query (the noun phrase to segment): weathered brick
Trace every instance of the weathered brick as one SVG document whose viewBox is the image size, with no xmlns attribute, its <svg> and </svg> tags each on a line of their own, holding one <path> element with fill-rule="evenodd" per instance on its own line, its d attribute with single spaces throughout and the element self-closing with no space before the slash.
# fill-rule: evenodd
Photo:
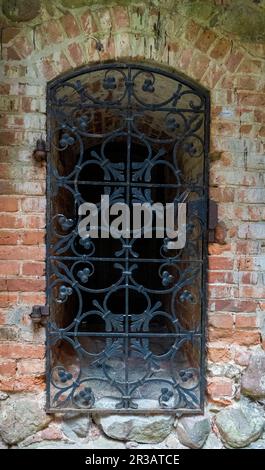
<svg viewBox="0 0 265 470">
<path fill-rule="evenodd" d="M 228 362 L 232 359 L 232 355 L 230 350 L 228 346 L 224 346 L 223 343 L 219 344 L 220 343 L 211 343 L 208 345 L 208 349 L 207 356 L 210 361 L 218 363 L 219 362 Z"/>
<path fill-rule="evenodd" d="M 251 314 L 247 314 L 241 315 L 243 314 L 237 314 L 235 318 L 235 324 L 236 328 L 257 328 L 257 319 L 256 315 Z"/>
<path fill-rule="evenodd" d="M 15 360 L 11 360 L 5 359 L 7 360 L 0 360 L 0 376 L 14 376 L 16 373 L 16 362 Z"/>
<path fill-rule="evenodd" d="M 18 302 L 18 295 L 17 293 L 5 292 L 0 292 L 0 306 L 4 308 L 8 307 L 12 307 L 12 306 L 17 304 Z"/>
<path fill-rule="evenodd" d="M 46 386 L 45 376 L 43 375 L 36 377 L 31 375 L 29 376 L 19 376 L 19 381 L 17 376 L 11 378 L 9 377 L 0 377 L 0 389 L 5 392 L 33 392 L 37 392 L 44 391 Z"/>
<path fill-rule="evenodd" d="M 17 374 L 20 375 L 40 375 L 44 374 L 45 368 L 45 363 L 43 360 L 39 359 L 22 359 L 24 360 L 19 360 L 17 364 Z"/>
<path fill-rule="evenodd" d="M 234 266 L 234 262 L 233 258 L 229 257 L 214 256 L 210 256 L 209 259 L 208 263 L 210 271 L 211 270 L 232 270 Z"/>
<path fill-rule="evenodd" d="M 45 268 L 45 264 L 43 263 L 37 263 L 27 262 L 22 264 L 22 275 L 29 276 L 43 276 L 44 274 Z"/>
<path fill-rule="evenodd" d="M 206 29 L 202 31 L 202 32 L 199 36 L 194 46 L 202 52 L 206 53 L 215 41 L 217 37 L 213 30 L 208 29 Z"/>
<path fill-rule="evenodd" d="M 16 261 L 10 260 L 9 259 L 8 263 L 5 261 L 0 261 L 0 276 L 5 277 L 9 275 L 18 275 L 20 272 L 20 263 Z"/>
<path fill-rule="evenodd" d="M 44 280 L 36 279 L 21 279 L 17 278 L 19 279 L 6 279 L 5 282 L 6 290 L 10 292 L 14 291 L 15 292 L 19 291 L 26 292 L 35 292 L 41 291 L 45 289 L 45 282 Z"/>
<path fill-rule="evenodd" d="M 241 105 L 247 106 L 260 107 L 264 107 L 265 105 L 265 94 L 252 93 L 248 92 L 240 92 L 239 90 L 238 95 L 238 100 Z"/>
<path fill-rule="evenodd" d="M 215 313 L 214 315 L 210 315 L 209 318 L 208 323 L 209 321 L 209 325 L 215 328 L 226 329 L 232 329 L 234 321 L 233 318 L 234 317 L 230 314 Z"/>
<path fill-rule="evenodd" d="M 1 230 L 0 233 L 0 245 L 17 245 L 20 241 L 21 238 L 20 231 L 16 230 L 16 231 L 5 230 Z"/>
<path fill-rule="evenodd" d="M 16 341 L 18 336 L 17 330 L 16 327 L 12 326 L 0 326 L 0 341 Z"/>
<path fill-rule="evenodd" d="M 190 71 L 192 76 L 196 79 L 200 80 L 205 73 L 207 69 L 210 62 L 208 56 L 204 54 L 200 54 L 196 53 L 192 58 L 190 65 Z"/>
<path fill-rule="evenodd" d="M 45 232 L 40 230 L 36 231 L 37 230 L 29 230 L 31 231 L 23 232 L 21 234 L 21 244 L 26 245 L 38 245 L 42 244 L 43 245 L 45 241 Z"/>
<path fill-rule="evenodd" d="M 229 272 L 209 271 L 208 274 L 208 282 L 212 284 L 218 284 L 216 283 L 227 284 L 232 284 L 236 283 L 236 279 L 233 272 Z"/>
<path fill-rule="evenodd" d="M 74 44 L 70 44 L 67 49 L 69 53 L 69 56 L 72 61 L 75 65 L 75 66 L 79 66 L 83 64 L 84 62 L 84 56 L 82 48 L 78 43 L 72 43 Z"/>
<path fill-rule="evenodd" d="M 30 246 L 22 247 L 24 246 L 2 246 L 0 249 L 0 259 L 5 260 L 13 259 L 14 260 L 43 260 L 45 256 L 45 251 L 44 247 Z"/>
<path fill-rule="evenodd" d="M 24 358 L 33 359 L 31 358 L 39 359 L 43 359 L 45 353 L 45 349 L 44 345 L 37 345 L 22 343 L 16 343 L 10 342 L 12 343 L 0 343 L 0 357 L 14 359 Z"/>
<path fill-rule="evenodd" d="M 47 45 L 59 43 L 59 42 L 63 41 L 64 37 L 63 31 L 61 28 L 59 21 L 53 20 L 49 20 L 36 28 L 36 40 L 39 44 L 41 48 Z"/>
<path fill-rule="evenodd" d="M 7 213 L 5 214 L 0 214 L 0 226 L 4 229 L 8 228 L 11 229 L 16 229 L 23 228 L 24 224 L 24 220 L 22 216 Z"/>
<path fill-rule="evenodd" d="M 114 20 L 115 25 L 117 29 L 125 28 L 129 27 L 129 17 L 127 9 L 121 6 L 114 6 L 112 9 L 112 13 Z"/>
<path fill-rule="evenodd" d="M 231 379 L 227 378 L 215 377 L 216 378 L 211 378 L 208 382 L 207 392 L 210 400 L 221 403 L 226 404 L 230 403 L 233 396 L 233 382 Z"/>
<path fill-rule="evenodd" d="M 71 38 L 78 36 L 80 33 L 80 31 L 77 22 L 75 18 L 72 14 L 68 13 L 66 14 L 60 18 L 60 21 L 65 32 L 66 36 L 70 37 Z"/>
</svg>

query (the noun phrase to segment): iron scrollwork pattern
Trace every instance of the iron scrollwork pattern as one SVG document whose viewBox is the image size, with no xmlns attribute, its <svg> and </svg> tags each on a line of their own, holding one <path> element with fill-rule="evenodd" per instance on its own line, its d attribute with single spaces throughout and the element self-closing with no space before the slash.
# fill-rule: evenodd
<svg viewBox="0 0 265 470">
<path fill-rule="evenodd" d="M 47 351 L 48 409 L 112 410 L 116 412 L 137 411 L 199 412 L 203 408 L 204 386 L 204 332 L 207 189 L 207 163 L 209 112 L 209 96 L 204 89 L 184 78 L 147 65 L 118 63 L 88 67 L 52 82 L 48 88 L 48 135 L 50 151 L 48 160 L 47 263 L 48 293 L 51 315 L 47 328 Z M 166 234 L 161 238 L 121 238 L 80 239 L 77 227 L 82 217 L 78 215 L 78 206 L 85 201 L 97 203 L 100 211 L 100 194 L 107 194 L 111 203 L 124 202 L 130 205 L 135 202 L 187 202 L 187 238 L 185 248 L 170 251 Z M 101 233 L 105 234 L 101 220 Z"/>
</svg>

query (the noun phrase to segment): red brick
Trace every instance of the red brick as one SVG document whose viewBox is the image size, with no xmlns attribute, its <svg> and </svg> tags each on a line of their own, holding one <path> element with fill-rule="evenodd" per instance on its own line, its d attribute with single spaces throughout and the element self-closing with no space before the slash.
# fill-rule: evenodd
<svg viewBox="0 0 265 470">
<path fill-rule="evenodd" d="M 53 78 L 57 75 L 57 70 L 56 65 L 53 59 L 53 57 L 48 57 L 41 59 L 42 61 L 42 72 L 44 76 L 47 80 L 51 80 Z"/>
<path fill-rule="evenodd" d="M 7 44 L 15 38 L 21 31 L 21 29 L 20 28 L 12 27 L 6 27 L 8 28 L 4 28 L 2 32 L 2 40 L 3 44 Z"/>
<path fill-rule="evenodd" d="M 61 53 L 58 61 L 57 64 L 58 73 L 63 73 L 67 71 L 72 68 L 72 67 L 68 59 L 64 53 Z"/>
<path fill-rule="evenodd" d="M 4 276 L 13 275 L 18 275 L 20 271 L 20 263 L 16 262 L 18 261 L 13 261 L 9 260 L 8 262 L 4 261 L 0 261 L 0 275 L 4 277 Z"/>
<path fill-rule="evenodd" d="M 237 260 L 237 266 L 240 271 L 253 270 L 254 268 L 254 260 L 252 256 L 240 256 Z"/>
<path fill-rule="evenodd" d="M 217 299 L 215 300 L 210 302 L 210 304 L 209 308 L 212 312 L 214 306 L 214 310 L 220 312 L 222 311 L 234 313 L 238 312 L 247 313 L 255 312 L 257 308 L 258 302 L 257 300 L 243 300 L 235 299 L 229 300 L 221 299 Z"/>
<path fill-rule="evenodd" d="M 238 52 L 231 52 L 228 57 L 225 64 L 228 71 L 232 73 L 236 71 L 243 58 L 244 57 L 242 53 L 237 51 Z"/>
<path fill-rule="evenodd" d="M 239 281 L 241 285 L 243 284 L 250 285 L 248 284 L 252 284 L 256 285 L 258 281 L 258 273 L 256 272 L 240 272 L 239 275 Z"/>
<path fill-rule="evenodd" d="M 0 226 L 3 228 L 7 228 L 14 229 L 23 228 L 24 224 L 24 222 L 23 217 L 17 215 L 6 213 L 8 214 L 0 214 Z"/>
<path fill-rule="evenodd" d="M 224 59 L 224 58 L 228 53 L 231 48 L 232 44 L 231 42 L 224 38 L 221 38 L 214 47 L 211 51 L 210 56 L 214 59 L 218 60 L 219 59 Z"/>
<path fill-rule="evenodd" d="M 11 342 L 13 343 L 0 343 L 0 357 L 4 358 L 17 359 L 21 358 L 38 359 L 43 359 L 45 354 L 45 349 L 44 345 L 37 345 L 22 343 L 17 343 Z"/>
<path fill-rule="evenodd" d="M 28 263 L 23 263 L 22 268 L 22 275 L 31 276 L 43 276 L 45 271 L 45 263 L 36 263 L 26 262 Z"/>
<path fill-rule="evenodd" d="M 19 207 L 19 201 L 17 198 L 8 196 L 0 196 L 0 211 L 3 212 L 14 212 L 18 211 Z"/>
<path fill-rule="evenodd" d="M 232 258 L 228 257 L 214 256 L 210 256 L 208 261 L 209 269 L 212 270 L 233 270 L 234 265 L 234 261 Z"/>
<path fill-rule="evenodd" d="M 201 29 L 200 25 L 193 20 L 190 20 L 187 24 L 185 28 L 185 37 L 189 43 L 193 43 L 196 39 Z"/>
<path fill-rule="evenodd" d="M 112 8 L 112 13 L 114 18 L 115 24 L 118 30 L 122 28 L 125 28 L 129 27 L 129 18 L 128 13 L 126 8 L 121 6 L 116 6 Z"/>
<path fill-rule="evenodd" d="M 224 73 L 224 70 L 218 64 L 214 63 L 210 63 L 208 69 L 207 74 L 203 79 L 203 84 L 210 89 L 212 89 L 216 87 Z"/>
<path fill-rule="evenodd" d="M 13 231 L 5 230 L 1 231 L 0 232 L 0 245 L 16 245 L 19 243 L 20 239 L 20 232 L 18 231 Z"/>
<path fill-rule="evenodd" d="M 43 244 L 45 241 L 45 233 L 42 231 L 30 231 L 26 232 L 23 232 L 21 235 L 21 243 L 24 245 L 36 245 Z"/>
<path fill-rule="evenodd" d="M 8 279 L 4 280 L 5 282 L 6 290 L 10 292 L 15 292 L 19 291 L 26 292 L 36 292 L 41 291 L 45 289 L 45 282 L 44 280 L 34 279 L 24 279 L 19 278 L 15 279 Z"/>
<path fill-rule="evenodd" d="M 206 29 L 202 31 L 202 32 L 199 36 L 194 46 L 202 52 L 206 53 L 209 49 L 212 44 L 213 44 L 217 37 L 215 33 L 211 30 L 210 29 Z"/>
<path fill-rule="evenodd" d="M 23 112 L 28 112 L 26 113 L 33 112 L 39 112 L 40 110 L 40 101 L 35 98 L 26 96 L 22 96 L 21 98 L 20 105 L 20 110 Z"/>
<path fill-rule="evenodd" d="M 231 359 L 231 352 L 228 346 L 224 346 L 221 342 L 221 346 L 217 343 L 213 343 L 213 345 L 209 344 L 208 348 L 207 356 L 209 360 L 216 363 L 221 362 L 229 362 Z"/>
<path fill-rule="evenodd" d="M 180 68 L 184 70 L 187 70 L 189 66 L 193 55 L 194 49 L 192 48 L 185 48 L 187 49 L 183 49 L 180 56 L 179 63 Z"/>
<path fill-rule="evenodd" d="M 0 306 L 4 308 L 11 307 L 12 307 L 18 303 L 18 295 L 17 293 L 1 292 L 0 293 Z"/>
<path fill-rule="evenodd" d="M 81 17 L 81 24 L 84 31 L 89 34 L 90 32 L 90 34 L 97 31 L 97 27 L 92 15 L 91 10 L 88 10 L 84 12 Z"/>
<path fill-rule="evenodd" d="M 236 347 L 234 356 L 234 360 L 236 364 L 243 366 L 247 366 L 249 363 L 251 352 L 245 347 Z"/>
<path fill-rule="evenodd" d="M 32 376 L 20 376 L 18 381 L 18 377 L 6 378 L 0 378 L 0 389 L 5 392 L 37 392 L 44 391 L 46 386 L 45 376 L 44 375 L 36 377 Z"/>
<path fill-rule="evenodd" d="M 216 377 L 214 378 L 209 379 L 207 389 L 210 400 L 221 403 L 226 404 L 230 403 L 233 396 L 233 382 L 231 379 L 227 378 Z"/>
<path fill-rule="evenodd" d="M 46 208 L 46 199 L 43 197 L 27 197 L 22 199 L 21 204 L 22 210 L 25 212 L 44 212 Z"/>
<path fill-rule="evenodd" d="M 190 65 L 191 75 L 196 79 L 200 80 L 205 73 L 207 69 L 210 62 L 209 58 L 205 55 L 200 53 L 195 52 L 194 56 L 192 58 Z"/>
<path fill-rule="evenodd" d="M 4 260 L 5 259 L 10 260 L 8 259 L 19 260 L 43 260 L 45 257 L 45 248 L 43 247 L 29 246 L 24 247 L 22 246 L 2 246 L 0 249 L 0 259 Z"/>
<path fill-rule="evenodd" d="M 36 40 L 40 43 L 41 47 L 47 46 L 61 42 L 64 38 L 64 35 L 59 22 L 55 20 L 50 20 L 48 21 L 42 24 L 42 25 L 36 28 Z"/>
<path fill-rule="evenodd" d="M 237 86 L 239 90 L 257 90 L 258 86 L 258 83 L 256 79 L 252 77 L 248 76 L 241 76 L 237 78 Z"/>
<path fill-rule="evenodd" d="M 80 31 L 77 23 L 75 18 L 72 14 L 68 13 L 66 14 L 60 18 L 60 21 L 62 25 L 64 30 L 65 30 L 66 36 L 72 38 L 79 35 L 80 33 Z"/>
<path fill-rule="evenodd" d="M 209 315 L 209 320 L 208 318 L 209 325 L 215 328 L 225 329 L 229 329 L 231 330 L 233 326 L 233 316 L 230 314 L 224 314 L 216 313 L 213 315 Z"/>
<path fill-rule="evenodd" d="M 43 360 L 39 359 L 26 359 L 24 360 L 20 360 L 17 364 L 17 373 L 20 375 L 40 375 L 44 373 L 45 367 L 45 363 Z"/>
<path fill-rule="evenodd" d="M 3 49 L 3 57 L 8 60 L 19 60 L 21 58 L 19 53 L 18 52 L 15 48 L 11 46 L 12 47 L 4 48 Z"/>
<path fill-rule="evenodd" d="M 265 137 L 265 126 L 263 126 L 259 129 L 258 134 L 258 136 L 263 137 Z"/>
<path fill-rule="evenodd" d="M 262 73 L 263 67 L 263 62 L 260 60 L 252 60 L 248 57 L 244 59 L 244 60 L 240 65 L 238 72 L 246 74 L 254 74 L 259 75 Z"/>
<path fill-rule="evenodd" d="M 243 301 L 238 301 L 237 308 L 237 312 L 243 312 L 248 313 L 255 312 L 257 308 L 257 301 L 253 300 L 247 300 Z"/>
<path fill-rule="evenodd" d="M 242 330 L 236 330 L 233 335 L 233 343 L 240 345 L 251 346 L 257 345 L 261 343 L 260 332 L 256 331 L 244 329 Z"/>
<path fill-rule="evenodd" d="M 45 214 L 41 215 L 30 215 L 24 216 L 25 225 L 27 228 L 34 229 L 34 228 L 39 229 L 43 229 L 45 226 L 46 222 L 45 218 Z"/>
<path fill-rule="evenodd" d="M 22 292 L 19 294 L 21 303 L 24 304 L 31 306 L 32 305 L 44 305 L 46 301 L 46 295 L 44 291 L 42 292 Z"/>
<path fill-rule="evenodd" d="M 12 44 L 12 48 L 7 49 L 7 58 L 13 59 L 12 55 L 14 54 L 14 49 L 15 47 L 15 51 L 18 53 L 18 57 L 22 59 L 27 58 L 33 51 L 34 50 L 32 38 L 29 38 L 25 36 L 20 36 L 16 37 Z"/>
<path fill-rule="evenodd" d="M 238 297 L 238 287 L 236 286 L 231 286 L 210 284 L 209 286 L 208 284 L 208 295 L 210 299 L 227 299 L 231 298 Z"/>
<path fill-rule="evenodd" d="M 84 59 L 83 52 L 81 47 L 78 43 L 74 43 L 68 46 L 68 50 L 70 57 L 75 65 L 78 66 L 82 65 L 84 63 Z"/>
<path fill-rule="evenodd" d="M 232 253 L 232 248 L 231 244 L 224 244 L 220 245 L 219 243 L 209 243 L 208 246 L 208 251 L 209 255 L 218 255 L 228 252 Z"/>
<path fill-rule="evenodd" d="M 208 337 L 209 341 L 213 342 L 218 341 L 232 343 L 233 331 L 233 329 L 231 328 L 222 328 L 218 327 L 216 328 L 210 327 L 208 331 Z"/>
<path fill-rule="evenodd" d="M 256 122 L 263 123 L 265 122 L 265 112 L 261 110 L 254 110 L 254 118 Z"/>
<path fill-rule="evenodd" d="M 260 107 L 264 107 L 265 105 L 265 94 L 252 93 L 248 92 L 240 92 L 239 90 L 238 94 L 238 98 L 239 104 L 246 106 Z"/>
<path fill-rule="evenodd" d="M 26 195 L 43 195 L 45 192 L 45 183 L 43 182 L 20 182 L 14 181 L 16 182 L 6 181 L 2 180 L 1 182 L 0 180 L 0 189 L 1 193 L 6 195 L 10 194 L 13 195 L 17 194 L 17 195 L 21 194 Z"/>
<path fill-rule="evenodd" d="M 233 272 L 229 272 L 209 271 L 208 274 L 208 282 L 212 284 L 218 283 L 227 284 L 232 284 L 236 282 L 235 277 L 234 279 L 234 274 Z"/>
<path fill-rule="evenodd" d="M 260 299 L 264 299 L 265 297 L 265 291 L 264 286 L 260 287 L 261 286 L 249 286 L 245 285 L 239 287 L 239 294 L 240 298 L 247 298 Z"/>
<path fill-rule="evenodd" d="M 16 361 L 14 360 L 0 360 L 0 376 L 14 376 L 16 373 Z"/>
<path fill-rule="evenodd" d="M 225 244 L 227 234 L 227 230 L 226 226 L 223 222 L 219 222 L 216 226 L 214 232 L 214 241 L 220 244 Z"/>
<path fill-rule="evenodd" d="M 237 316 L 236 314 L 236 320 L 235 324 L 236 328 L 257 328 L 257 319 L 256 315 L 251 315 L 247 314 L 243 315 L 238 314 Z"/>
<path fill-rule="evenodd" d="M 226 187 L 228 188 L 210 188 L 210 196 L 214 201 L 219 202 L 226 202 L 224 203 L 230 202 L 234 202 L 235 196 L 235 189 Z"/>
<path fill-rule="evenodd" d="M 252 124 L 244 124 L 240 126 L 240 135 L 249 135 L 251 132 L 253 128 Z"/>
</svg>

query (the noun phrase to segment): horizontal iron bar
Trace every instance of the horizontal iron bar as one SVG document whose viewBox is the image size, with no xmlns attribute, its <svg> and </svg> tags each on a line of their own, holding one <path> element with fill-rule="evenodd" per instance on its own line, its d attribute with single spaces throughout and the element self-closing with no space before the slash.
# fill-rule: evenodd
<svg viewBox="0 0 265 470">
<path fill-rule="evenodd" d="M 77 260 L 82 261 L 111 262 L 126 262 L 127 260 L 126 258 L 119 257 L 113 258 L 103 258 L 91 257 L 87 255 L 74 256 L 55 256 L 53 255 L 48 257 L 51 260 L 59 260 L 57 261 L 66 260 L 73 261 Z M 170 258 L 160 259 L 156 259 L 134 258 L 128 258 L 128 263 L 129 262 L 138 263 L 138 262 L 143 263 L 158 263 L 167 265 L 170 264 L 173 266 L 183 263 L 194 263 L 203 264 L 204 260 L 196 260 L 198 259 L 192 260 L 187 259 L 175 260 L 171 260 Z M 83 256 L 87 256 L 84 259 Z M 106 242 L 106 240 L 103 241 Z M 119 251 L 119 249 L 116 250 Z"/>
<path fill-rule="evenodd" d="M 75 337 L 81 336 L 84 337 L 105 337 L 112 338 L 110 337 L 131 338 L 139 337 L 142 338 L 153 338 L 151 337 L 158 338 L 168 338 L 166 337 L 175 338 L 184 338 L 189 336 L 198 338 L 202 337 L 202 333 L 194 333 L 190 332 L 185 334 L 186 333 L 149 333 L 143 332 L 139 333 L 113 332 L 100 332 L 102 333 L 96 332 L 68 332 L 64 332 L 64 336 Z M 48 330 L 48 334 L 52 336 L 59 334 L 55 330 L 55 332 Z"/>
<path fill-rule="evenodd" d="M 64 179 L 62 186 L 64 187 L 68 184 L 89 185 L 96 186 L 94 185 L 107 186 L 122 186 L 126 187 L 130 186 L 133 187 L 162 188 L 188 188 L 192 191 L 199 190 L 203 192 L 205 187 L 198 185 L 194 186 L 186 184 L 182 184 L 166 183 L 165 184 L 159 183 L 147 183 L 141 182 L 141 183 L 118 181 L 101 181 L 79 180 L 70 180 Z M 66 178 L 64 177 L 58 177 L 55 184 L 60 183 L 60 178 Z"/>
<path fill-rule="evenodd" d="M 174 408 L 176 409 L 169 408 L 147 409 L 136 409 L 128 408 L 124 409 L 108 408 L 110 409 L 102 408 L 93 408 L 89 409 L 79 408 L 68 408 L 70 407 L 64 408 L 52 408 L 46 407 L 46 413 L 50 414 L 72 412 L 72 411 L 84 414 L 88 414 L 95 413 L 104 415 L 113 414 L 117 415 L 118 414 L 132 414 L 130 413 L 141 415 L 139 414 L 144 414 L 149 416 L 153 415 L 162 414 L 174 414 L 180 416 L 185 413 L 186 414 L 202 414 L 203 412 L 202 408 L 197 409 L 189 408 Z"/>
</svg>

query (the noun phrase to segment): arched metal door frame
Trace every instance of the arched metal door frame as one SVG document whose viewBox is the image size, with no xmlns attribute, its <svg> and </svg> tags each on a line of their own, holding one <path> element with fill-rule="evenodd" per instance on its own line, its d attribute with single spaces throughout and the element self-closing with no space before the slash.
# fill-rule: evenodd
<svg viewBox="0 0 265 470">
<path fill-rule="evenodd" d="M 143 63 L 129 63 L 117 62 L 93 65 L 71 72 L 50 82 L 47 91 L 47 131 L 49 151 L 47 170 L 47 294 L 50 311 L 50 320 L 47 326 L 47 412 L 62 412 L 77 409 L 84 412 L 117 413 L 199 413 L 203 411 L 205 392 L 205 340 L 207 248 L 208 182 L 208 161 L 210 110 L 210 101 L 208 91 L 182 75 Z M 78 325 L 83 312 L 79 309 L 71 327 L 59 328 L 53 317 L 54 301 L 64 304 L 75 290 L 80 300 L 86 288 L 69 267 L 55 266 L 56 262 L 63 263 L 63 237 L 71 247 L 69 240 L 77 236 L 75 221 L 53 211 L 52 204 L 55 189 L 68 184 L 68 175 L 60 177 L 54 165 L 54 148 L 74 145 L 71 138 L 74 132 L 80 141 L 85 134 L 84 128 L 86 122 L 82 123 L 82 115 L 76 127 L 71 120 L 67 123 L 64 109 L 67 95 L 56 98 L 57 92 L 70 87 L 78 96 L 80 110 L 84 109 L 84 103 L 86 99 L 90 100 L 91 106 L 97 109 L 102 106 L 101 99 L 95 99 L 86 91 L 80 78 L 91 75 L 95 72 L 102 72 L 103 89 L 111 93 L 117 86 L 115 73 L 123 76 L 125 91 L 128 102 L 126 108 L 128 112 L 125 117 L 127 133 L 127 149 L 129 148 L 128 137 L 132 136 L 133 108 L 131 101 L 136 99 L 134 92 L 135 80 L 142 74 L 141 90 L 149 96 L 155 91 L 157 76 L 176 82 L 176 88 L 173 95 L 158 106 L 153 104 L 149 105 L 138 100 L 138 107 L 149 112 L 165 112 L 167 126 L 173 132 L 177 130 L 178 123 L 175 117 L 181 114 L 185 114 L 185 110 L 178 110 L 178 104 L 185 94 L 190 96 L 188 114 L 202 115 L 202 121 L 199 125 L 197 118 L 186 118 L 186 135 L 181 145 L 188 141 L 184 151 L 192 158 L 196 158 L 196 149 L 192 141 L 199 126 L 203 140 L 202 144 L 203 162 L 202 178 L 200 182 L 200 196 L 197 201 L 191 202 L 188 210 L 200 220 L 202 231 L 202 250 L 197 260 L 201 267 L 200 282 L 200 323 L 197 330 L 189 331 L 178 325 L 173 349 L 177 350 L 181 341 L 200 341 L 200 355 L 197 387 L 188 388 L 185 384 L 190 380 L 189 375 L 195 373 L 191 368 L 182 371 L 182 377 L 173 377 L 173 383 L 161 380 L 161 392 L 157 399 L 157 407 L 140 409 L 134 397 L 134 390 L 150 378 L 141 378 L 133 385 L 128 379 L 128 373 L 122 385 L 109 377 L 105 370 L 105 381 L 114 384 L 121 395 L 115 406 L 103 409 L 98 406 L 95 392 L 81 372 L 75 376 L 61 365 L 54 362 L 52 349 L 56 341 L 66 340 L 77 354 L 82 354 L 82 348 L 78 342 Z M 124 331 L 120 332 L 111 319 L 105 335 L 110 336 L 107 354 L 111 354 L 111 347 L 115 342 L 113 338 L 121 337 L 126 350 L 124 353 L 128 360 L 128 350 L 132 347 L 141 355 L 152 362 L 152 355 L 148 349 L 148 331 L 144 328 L 141 332 L 130 331 L 127 306 Z M 131 257 L 131 248 L 128 243 L 124 243 L 122 249 L 126 254 L 122 259 L 123 264 L 116 269 L 122 269 L 122 275 L 125 280 L 123 286 L 144 291 L 147 296 L 149 291 L 133 281 Z M 119 179 L 103 155 L 99 155 L 103 158 L 100 164 L 107 167 L 109 182 L 113 178 L 116 186 Z M 59 217 L 62 230 L 67 234 L 60 235 L 55 243 L 53 221 Z M 74 253 L 73 262 L 79 259 L 87 263 L 97 260 L 95 256 Z M 106 304 L 102 306 L 96 300 L 94 309 L 103 317 L 108 315 Z M 163 257 L 164 270 L 161 277 L 161 283 L 168 287 L 166 273 L 167 258 Z M 119 109 L 120 103 L 106 100 L 103 105 L 109 109 Z M 187 289 L 181 292 L 183 302 L 192 302 L 192 296 Z M 159 306 L 149 305 L 145 313 L 150 316 L 159 311 Z M 55 142 L 54 135 L 55 121 L 60 128 L 60 142 Z M 78 172 L 83 163 L 82 158 L 78 161 L 74 171 Z M 60 288 L 56 290 L 55 300 L 53 290 L 60 277 Z M 177 283 L 168 289 L 178 293 Z M 177 398 L 172 406 L 172 393 L 176 394 Z M 134 340 L 134 346 L 128 346 L 131 336 Z M 116 265 L 122 262 L 117 255 Z M 142 176 L 147 168 L 142 168 L 140 172 Z M 121 284 L 117 283 L 116 289 L 120 288 Z M 124 114 L 124 105 L 120 111 Z M 151 167 L 156 162 L 152 160 Z M 75 197 L 79 198 L 77 190 Z M 174 264 L 171 259 L 168 264 Z M 149 155 L 150 162 L 153 157 Z"/>
</svg>

